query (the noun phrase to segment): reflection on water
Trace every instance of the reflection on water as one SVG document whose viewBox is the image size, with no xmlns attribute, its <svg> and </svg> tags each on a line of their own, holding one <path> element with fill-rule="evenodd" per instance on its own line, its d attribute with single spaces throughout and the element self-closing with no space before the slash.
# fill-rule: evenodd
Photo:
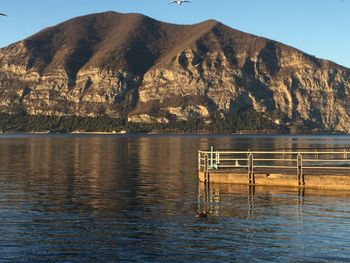
<svg viewBox="0 0 350 263">
<path fill-rule="evenodd" d="M 210 184 L 206 186 L 197 182 L 197 149 L 207 149 L 211 146 L 222 149 L 261 149 L 311 147 L 347 147 L 350 142 L 349 137 L 201 136 L 0 136 L 0 261 L 23 262 L 58 261 L 62 262 L 107 261 L 175 262 L 192 261 L 209 262 L 216 261 L 287 261 L 312 261 L 316 262 L 329 260 L 350 261 L 350 223 L 349 192 L 309 190 L 304 191 L 292 188 L 268 188 Z M 202 213 L 208 216 L 197 217 Z"/>
<path fill-rule="evenodd" d="M 236 185 L 212 183 L 210 184 L 199 183 L 198 188 L 198 213 L 205 213 L 213 217 L 225 217 L 240 216 L 247 219 L 255 219 L 255 213 L 257 200 L 271 201 L 271 206 L 276 205 L 271 198 L 276 197 L 280 203 L 281 201 L 281 196 L 288 197 L 284 200 L 284 204 L 295 207 L 295 211 L 301 212 L 305 199 L 312 198 L 318 198 L 322 201 L 326 200 L 335 199 L 350 200 L 350 191 L 338 191 L 323 189 L 311 189 L 287 187 L 257 186 Z M 243 202 L 247 203 L 243 206 L 240 206 L 235 209 L 230 209 L 237 203 L 243 203 Z M 227 206 L 227 204 L 231 204 L 233 206 Z M 266 202 L 263 206 L 267 206 Z"/>
<path fill-rule="evenodd" d="M 213 184 L 207 185 L 199 184 L 198 191 L 198 212 L 208 213 L 208 222 L 220 222 L 224 227 L 220 228 L 222 237 L 227 237 L 228 242 L 237 239 L 241 241 L 240 247 L 245 246 L 250 255 L 241 255 L 240 259 L 252 260 L 249 256 L 255 255 L 253 260 L 282 261 L 304 261 L 311 262 L 328 261 L 350 261 L 349 231 L 350 207 L 349 209 L 350 192 L 310 189 L 243 186 L 219 184 Z M 235 237 L 230 236 L 234 233 Z"/>
</svg>

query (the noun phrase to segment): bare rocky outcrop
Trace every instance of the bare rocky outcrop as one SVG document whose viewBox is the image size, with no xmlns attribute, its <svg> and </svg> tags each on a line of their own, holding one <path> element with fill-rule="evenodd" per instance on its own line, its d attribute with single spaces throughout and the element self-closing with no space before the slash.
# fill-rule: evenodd
<svg viewBox="0 0 350 263">
<path fill-rule="evenodd" d="M 42 31 L 22 41 L 0 49 L 0 111 L 10 113 L 22 111 L 35 115 L 70 115 L 89 116 L 108 115 L 113 117 L 120 116 L 127 116 L 130 122 L 167 123 L 171 120 L 186 120 L 194 115 L 209 120 L 212 115 L 242 112 L 251 108 L 262 113 L 278 125 L 291 126 L 299 126 L 306 125 L 324 131 L 337 131 L 350 132 L 350 110 L 349 106 L 350 90 L 350 70 L 329 61 L 318 59 L 286 45 L 232 29 L 216 21 L 210 20 L 194 25 L 174 25 L 160 22 L 138 14 L 123 14 L 109 12 L 76 18 Z"/>
</svg>

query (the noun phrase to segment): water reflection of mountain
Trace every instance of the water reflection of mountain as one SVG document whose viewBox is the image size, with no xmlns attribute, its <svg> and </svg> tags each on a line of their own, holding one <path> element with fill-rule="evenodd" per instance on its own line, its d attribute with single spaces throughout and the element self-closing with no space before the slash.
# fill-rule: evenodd
<svg viewBox="0 0 350 263">
<path fill-rule="evenodd" d="M 16 191 L 24 193 L 33 193 L 29 198 L 36 198 L 36 192 L 46 196 L 45 202 L 51 202 L 54 206 L 67 205 L 63 202 L 68 202 L 72 209 L 78 206 L 84 206 L 89 210 L 99 209 L 106 210 L 125 210 L 137 207 L 146 207 L 153 203 L 159 203 L 164 207 L 173 206 L 174 209 L 181 209 L 181 202 L 186 202 L 187 194 L 179 195 L 179 191 L 183 190 L 189 193 L 196 191 L 197 149 L 209 149 L 212 145 L 216 149 L 263 149 L 319 146 L 328 147 L 341 146 L 349 143 L 346 138 L 322 138 L 321 145 L 318 137 L 310 137 L 236 136 L 129 136 L 118 137 L 108 136 L 104 137 L 86 136 L 42 136 L 38 137 L 21 137 L 2 140 L 0 146 L 0 171 L 11 171 L 4 180 L 9 177 L 11 182 L 16 185 Z M 113 196 L 113 201 L 108 196 Z"/>
<path fill-rule="evenodd" d="M 292 137 L 206 136 L 151 136 L 147 135 L 109 136 L 21 136 L 0 137 L 0 205 L 1 223 L 0 228 L 2 257 L 11 262 L 34 261 L 68 261 L 73 254 L 76 258 L 94 262 L 105 257 L 112 257 L 118 261 L 152 261 L 185 262 L 193 260 L 193 255 L 203 254 L 206 260 L 213 262 L 234 260 L 250 262 L 252 258 L 261 261 L 288 261 L 291 255 L 298 261 L 310 261 L 316 257 L 328 259 L 330 253 L 339 258 L 347 256 L 346 252 L 341 252 L 338 248 L 347 246 L 349 233 L 348 222 L 350 210 L 348 206 L 349 194 L 343 192 L 305 189 L 304 193 L 296 189 L 270 188 L 223 185 L 211 185 L 207 188 L 197 182 L 197 149 L 202 148 L 262 148 L 315 144 L 319 138 L 303 139 Z M 327 145 L 346 144 L 346 140 L 326 137 Z M 201 211 L 209 213 L 207 218 L 195 217 Z M 203 257 L 196 257 L 194 261 L 201 261 Z"/>
</svg>

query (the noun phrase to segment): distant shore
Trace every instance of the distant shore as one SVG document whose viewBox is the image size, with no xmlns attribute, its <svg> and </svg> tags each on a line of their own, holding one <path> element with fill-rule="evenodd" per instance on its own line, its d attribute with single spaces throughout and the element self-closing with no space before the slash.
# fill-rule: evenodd
<svg viewBox="0 0 350 263">
<path fill-rule="evenodd" d="M 107 132 L 102 132 L 98 131 L 94 132 L 78 131 L 74 131 L 66 134 L 109 134 L 107 135 L 116 134 L 127 134 L 128 132 L 124 130 L 120 131 L 116 132 L 118 131 Z"/>
<path fill-rule="evenodd" d="M 85 135 L 83 134 L 90 135 L 120 135 L 137 134 L 160 135 L 261 135 L 292 136 L 315 135 L 313 136 L 340 135 L 345 135 L 343 136 L 349 135 L 348 133 L 336 132 L 311 132 L 289 133 L 284 133 L 276 131 L 239 131 L 234 133 L 224 132 L 210 132 L 204 131 L 192 132 L 188 132 L 172 130 L 156 130 L 148 132 L 131 132 L 124 130 L 120 131 L 105 132 L 101 131 L 76 131 L 70 132 L 48 131 L 14 131 L 4 132 L 0 131 L 0 134 L 4 135 L 9 134 L 22 134 L 45 135 L 55 134 L 70 135 L 68 134 L 75 135 Z"/>
</svg>

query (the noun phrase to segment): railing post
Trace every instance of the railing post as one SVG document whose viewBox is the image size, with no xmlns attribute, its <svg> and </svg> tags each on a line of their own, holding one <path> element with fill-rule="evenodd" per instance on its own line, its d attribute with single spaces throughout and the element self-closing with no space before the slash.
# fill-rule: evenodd
<svg viewBox="0 0 350 263">
<path fill-rule="evenodd" d="M 208 159 L 208 154 L 205 154 L 204 157 L 204 182 L 205 184 L 209 183 L 209 177 L 208 164 L 209 160 Z"/>
<path fill-rule="evenodd" d="M 254 159 L 253 154 L 249 153 L 248 158 L 248 181 L 249 185 L 253 185 L 255 184 L 254 171 Z"/>
<path fill-rule="evenodd" d="M 216 151 L 216 167 L 218 170 L 218 166 L 220 165 L 220 152 L 218 151 Z"/>
<path fill-rule="evenodd" d="M 212 169 L 214 166 L 214 158 L 213 160 L 214 156 L 214 150 L 213 146 L 211 146 L 210 157 L 210 168 Z"/>
<path fill-rule="evenodd" d="M 344 149 L 344 159 L 347 160 L 348 158 L 348 154 L 346 149 Z"/>
<path fill-rule="evenodd" d="M 202 171 L 201 170 L 201 154 L 199 150 L 198 152 L 198 172 Z"/>
<path fill-rule="evenodd" d="M 303 186 L 305 185 L 303 170 L 302 155 L 299 153 L 298 152 L 297 159 L 297 172 L 298 186 L 302 187 Z"/>
</svg>

